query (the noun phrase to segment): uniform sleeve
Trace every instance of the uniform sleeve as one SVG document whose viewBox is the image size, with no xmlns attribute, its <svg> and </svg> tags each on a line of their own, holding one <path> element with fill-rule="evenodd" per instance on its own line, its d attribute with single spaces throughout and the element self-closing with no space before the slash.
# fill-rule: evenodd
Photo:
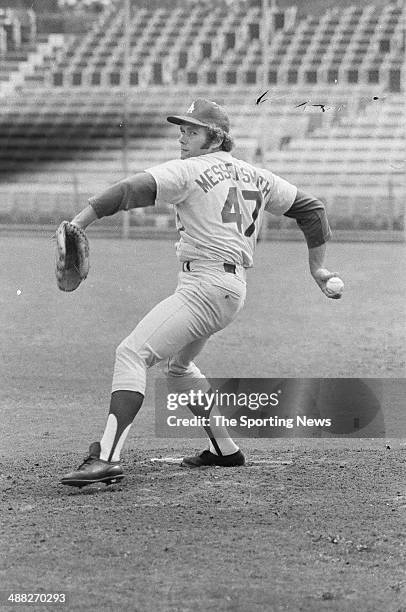
<svg viewBox="0 0 406 612">
<path fill-rule="evenodd" d="M 146 169 L 146 172 L 150 174 L 155 180 L 157 188 L 157 193 L 156 200 L 157 204 L 169 204 L 178 205 L 186 198 L 190 189 L 190 174 L 187 160 L 174 160 Z"/>
<path fill-rule="evenodd" d="M 266 177 L 270 186 L 269 195 L 266 196 L 265 210 L 275 215 L 283 215 L 292 205 L 295 199 L 297 192 L 297 188 L 286 180 L 270 172 L 266 171 Z"/>
<path fill-rule="evenodd" d="M 153 177 L 145 172 L 141 172 L 111 186 L 101 193 L 89 199 L 89 203 L 95 211 L 98 218 L 113 215 L 121 210 L 128 210 L 132 208 L 137 208 L 151 206 L 155 204 L 156 190 L 156 185 Z"/>
<path fill-rule="evenodd" d="M 295 219 L 298 225 L 303 232 L 307 242 L 308 247 L 312 248 L 320 246 L 330 239 L 331 233 L 324 204 L 318 199 L 299 190 L 295 199 L 291 207 L 284 215 Z"/>
</svg>

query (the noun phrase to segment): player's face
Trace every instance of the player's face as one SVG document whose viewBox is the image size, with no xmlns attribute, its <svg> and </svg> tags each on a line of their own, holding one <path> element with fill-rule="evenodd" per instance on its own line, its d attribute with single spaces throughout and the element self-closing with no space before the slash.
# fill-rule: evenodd
<svg viewBox="0 0 406 612">
<path fill-rule="evenodd" d="M 191 157 L 198 156 L 211 152 L 212 147 L 206 148 L 207 130 L 203 127 L 184 124 L 185 125 L 180 125 L 180 134 L 179 141 L 181 150 L 180 155 L 181 159 L 186 159 Z"/>
</svg>

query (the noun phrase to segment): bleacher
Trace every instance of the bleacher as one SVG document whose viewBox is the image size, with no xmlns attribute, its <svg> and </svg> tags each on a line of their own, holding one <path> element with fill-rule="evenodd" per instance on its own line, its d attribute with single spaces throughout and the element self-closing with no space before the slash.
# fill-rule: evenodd
<svg viewBox="0 0 406 612">
<path fill-rule="evenodd" d="M 130 22 L 129 82 L 133 86 L 142 86 L 167 84 L 202 85 L 263 84 L 262 66 L 264 45 L 261 39 L 261 8 L 257 4 L 242 0 L 229 4 L 212 0 L 197 3 L 174 0 L 173 4 L 159 8 L 134 7 Z M 276 8 L 272 10 L 268 80 L 270 85 L 310 85 L 324 83 L 379 84 L 399 92 L 401 68 L 404 56 L 403 0 L 387 3 L 383 8 L 370 5 L 329 9 L 321 16 L 298 17 L 294 6 L 282 12 Z M 126 76 L 123 69 L 125 58 L 126 17 L 122 0 L 112 1 L 86 35 L 73 38 L 62 52 L 57 54 L 51 71 L 37 74 L 38 83 L 60 87 L 122 87 Z"/>
<path fill-rule="evenodd" d="M 12 201 L 3 194 L 16 194 L 23 184 L 39 188 L 45 181 L 49 190 L 61 193 L 74 189 L 76 203 L 78 196 L 122 178 L 124 119 L 127 107 L 129 147 L 127 162 L 130 173 L 177 156 L 176 130 L 164 120 L 167 115 L 186 107 L 194 97 L 205 96 L 226 104 L 231 111 L 236 155 L 257 162 L 326 200 L 334 217 L 348 219 L 357 215 L 369 218 L 378 210 L 385 218 L 381 227 L 399 224 L 404 205 L 405 121 L 402 75 L 405 65 L 404 23 L 406 12 L 400 0 L 381 6 L 367 5 L 330 8 L 319 15 L 300 16 L 294 6 L 272 9 L 267 74 L 263 74 L 263 48 L 260 7 L 257 2 L 186 2 L 182 0 L 150 6 L 134 6 L 129 24 L 130 44 L 128 72 L 124 69 L 125 13 L 123 0 L 111 2 L 84 35 L 66 35 L 62 38 L 47 38 L 47 51 L 37 52 L 36 63 L 20 56 L 19 80 L 9 76 L 7 95 L 0 88 L 0 176 L 3 201 Z M 270 90 L 260 105 L 254 103 L 265 87 Z M 31 30 L 28 45 L 42 44 Z M 3 64 L 11 66 L 9 57 L 3 57 Z"/>
<path fill-rule="evenodd" d="M 64 37 L 53 34 L 38 34 L 36 16 L 32 9 L 0 8 L 0 99 L 6 97 L 22 85 L 29 84 L 34 72 L 36 73 L 35 81 L 38 82 L 38 74 L 51 70 L 52 61 L 58 48 L 64 44 Z"/>
</svg>

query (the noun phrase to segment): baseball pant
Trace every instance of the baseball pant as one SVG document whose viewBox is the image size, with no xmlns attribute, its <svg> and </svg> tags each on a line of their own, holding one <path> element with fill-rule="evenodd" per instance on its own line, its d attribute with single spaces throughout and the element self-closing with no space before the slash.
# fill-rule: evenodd
<svg viewBox="0 0 406 612">
<path fill-rule="evenodd" d="M 167 359 L 166 372 L 172 391 L 179 392 L 195 388 L 195 379 L 202 379 L 201 389 L 206 391 L 210 388 L 208 383 L 193 361 L 211 335 L 227 326 L 235 317 L 244 304 L 246 292 L 245 271 L 237 265 L 236 274 L 225 272 L 221 262 L 190 262 L 188 269 L 180 272 L 175 293 L 158 304 L 142 319 L 134 330 L 117 348 L 112 387 L 112 391 L 125 390 L 136 391 L 145 394 L 147 368 Z"/>
</svg>

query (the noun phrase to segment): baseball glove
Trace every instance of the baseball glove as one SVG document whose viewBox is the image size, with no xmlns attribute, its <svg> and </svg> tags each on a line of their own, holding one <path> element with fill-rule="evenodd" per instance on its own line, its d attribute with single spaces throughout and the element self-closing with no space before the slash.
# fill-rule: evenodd
<svg viewBox="0 0 406 612">
<path fill-rule="evenodd" d="M 89 244 L 88 239 L 84 231 L 77 226 L 67 221 L 63 221 L 58 228 L 56 234 L 56 253 L 55 272 L 58 286 L 60 290 L 67 292 L 75 290 L 83 280 L 87 277 L 89 269 Z"/>
</svg>

